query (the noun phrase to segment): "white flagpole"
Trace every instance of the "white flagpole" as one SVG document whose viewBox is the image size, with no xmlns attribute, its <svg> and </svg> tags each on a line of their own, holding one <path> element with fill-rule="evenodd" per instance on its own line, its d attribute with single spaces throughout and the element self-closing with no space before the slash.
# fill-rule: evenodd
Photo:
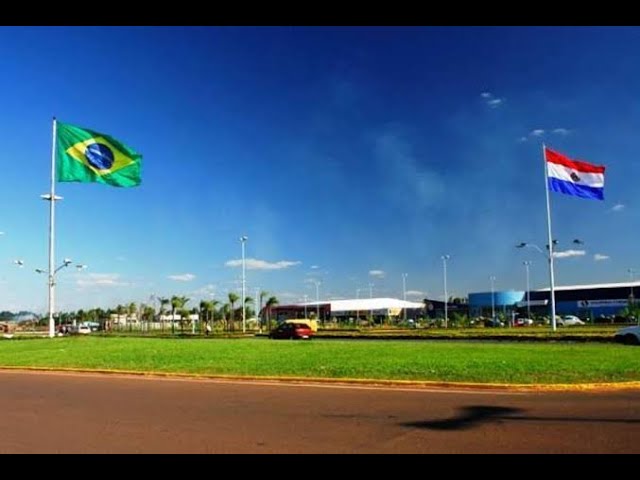
<svg viewBox="0 0 640 480">
<path fill-rule="evenodd" d="M 55 202 L 57 199 L 55 195 L 55 167 L 57 119 L 54 116 L 53 121 L 52 152 L 51 157 L 51 168 L 50 191 L 50 195 L 43 195 L 42 198 L 50 200 L 50 218 L 49 241 L 49 270 L 48 274 L 49 292 L 48 301 L 49 299 L 49 336 L 54 338 L 55 334 L 54 312 L 55 306 L 55 260 L 54 256 L 55 224 Z"/>
<path fill-rule="evenodd" d="M 549 264 L 550 286 L 551 321 L 552 330 L 556 332 L 556 320 L 555 297 L 553 250 L 553 245 L 550 208 L 550 198 L 548 184 L 548 168 L 546 156 L 546 148 L 544 142 L 542 145 L 543 155 L 543 159 L 545 167 L 545 183 L 546 199 L 547 215 L 548 237 L 548 260 Z"/>
</svg>

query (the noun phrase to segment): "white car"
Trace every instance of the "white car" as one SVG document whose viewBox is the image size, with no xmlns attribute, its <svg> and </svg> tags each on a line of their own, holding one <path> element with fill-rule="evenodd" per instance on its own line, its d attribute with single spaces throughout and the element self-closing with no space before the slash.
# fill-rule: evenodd
<svg viewBox="0 0 640 480">
<path fill-rule="evenodd" d="M 623 328 L 616 332 L 614 339 L 616 342 L 625 344 L 630 345 L 640 345 L 640 326 L 631 326 L 629 327 Z"/>
<path fill-rule="evenodd" d="M 90 334 L 91 332 L 92 331 L 90 326 L 86 325 L 79 325 L 78 328 L 77 332 L 80 334 Z"/>
<path fill-rule="evenodd" d="M 576 316 L 572 315 L 565 315 L 558 323 L 558 325 L 563 326 L 573 326 L 586 325 L 584 324 L 586 323 Z"/>
</svg>

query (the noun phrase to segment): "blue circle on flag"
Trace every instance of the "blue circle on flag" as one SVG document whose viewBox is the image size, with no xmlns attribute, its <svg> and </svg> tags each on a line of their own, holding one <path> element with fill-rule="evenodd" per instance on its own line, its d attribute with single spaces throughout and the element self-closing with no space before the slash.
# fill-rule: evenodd
<svg viewBox="0 0 640 480">
<path fill-rule="evenodd" d="M 93 167 L 99 170 L 105 170 L 111 168 L 114 162 L 114 155 L 111 149 L 106 145 L 99 143 L 94 143 L 87 146 L 85 152 L 85 156 L 89 164 Z"/>
</svg>

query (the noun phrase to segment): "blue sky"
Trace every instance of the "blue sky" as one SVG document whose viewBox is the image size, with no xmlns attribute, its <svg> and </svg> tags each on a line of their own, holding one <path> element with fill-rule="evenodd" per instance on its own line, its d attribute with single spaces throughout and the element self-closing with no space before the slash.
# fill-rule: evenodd
<svg viewBox="0 0 640 480">
<path fill-rule="evenodd" d="M 496 289 L 524 288 L 524 260 L 532 260 L 532 287 L 546 287 L 547 273 L 544 258 L 534 251 L 513 248 L 519 242 L 547 243 L 541 141 L 572 157 L 607 166 L 604 203 L 552 194 L 552 216 L 559 250 L 584 250 L 584 254 L 557 259 L 558 284 L 625 281 L 628 267 L 637 267 L 638 204 L 640 97 L 640 30 L 636 28 L 97 28 L 1 28 L 0 35 L 1 158 L 3 175 L 0 256 L 0 309 L 46 310 L 46 279 L 33 270 L 47 265 L 48 208 L 38 196 L 48 190 L 52 117 L 112 135 L 143 154 L 143 183 L 139 188 L 120 189 L 98 184 L 58 183 L 56 192 L 65 198 L 57 207 L 57 258 L 69 257 L 90 267 L 84 271 L 63 270 L 58 277 L 58 304 L 61 309 L 103 306 L 175 294 L 219 299 L 239 289 L 241 249 L 239 235 L 247 235 L 247 286 L 252 296 L 258 287 L 277 295 L 282 304 L 316 296 L 312 279 L 321 281 L 320 298 L 368 296 L 371 282 L 374 296 L 402 296 L 402 273 L 407 273 L 408 299 L 442 296 L 442 254 L 451 254 L 448 266 L 449 293 L 458 295 L 489 289 L 489 275 L 496 276 Z M 574 237 L 585 241 L 578 249 L 570 243 Z M 24 259 L 25 267 L 18 268 L 13 260 Z"/>
</svg>

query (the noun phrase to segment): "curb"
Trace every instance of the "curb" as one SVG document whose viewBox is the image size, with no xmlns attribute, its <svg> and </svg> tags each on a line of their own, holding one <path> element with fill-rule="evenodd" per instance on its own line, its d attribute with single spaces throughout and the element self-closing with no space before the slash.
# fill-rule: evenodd
<svg viewBox="0 0 640 480">
<path fill-rule="evenodd" d="M 190 380 L 254 382 L 264 382 L 290 384 L 308 384 L 346 386 L 391 387 L 405 388 L 455 390 L 484 390 L 523 392 L 596 392 L 627 391 L 640 391 L 640 381 L 572 384 L 507 384 L 485 383 L 429 381 L 366 379 L 307 377 L 246 376 L 232 375 L 218 375 L 154 372 L 100 369 L 61 368 L 39 367 L 9 366 L 0 366 L 0 372 L 15 372 L 77 374 L 104 375 Z"/>
</svg>

